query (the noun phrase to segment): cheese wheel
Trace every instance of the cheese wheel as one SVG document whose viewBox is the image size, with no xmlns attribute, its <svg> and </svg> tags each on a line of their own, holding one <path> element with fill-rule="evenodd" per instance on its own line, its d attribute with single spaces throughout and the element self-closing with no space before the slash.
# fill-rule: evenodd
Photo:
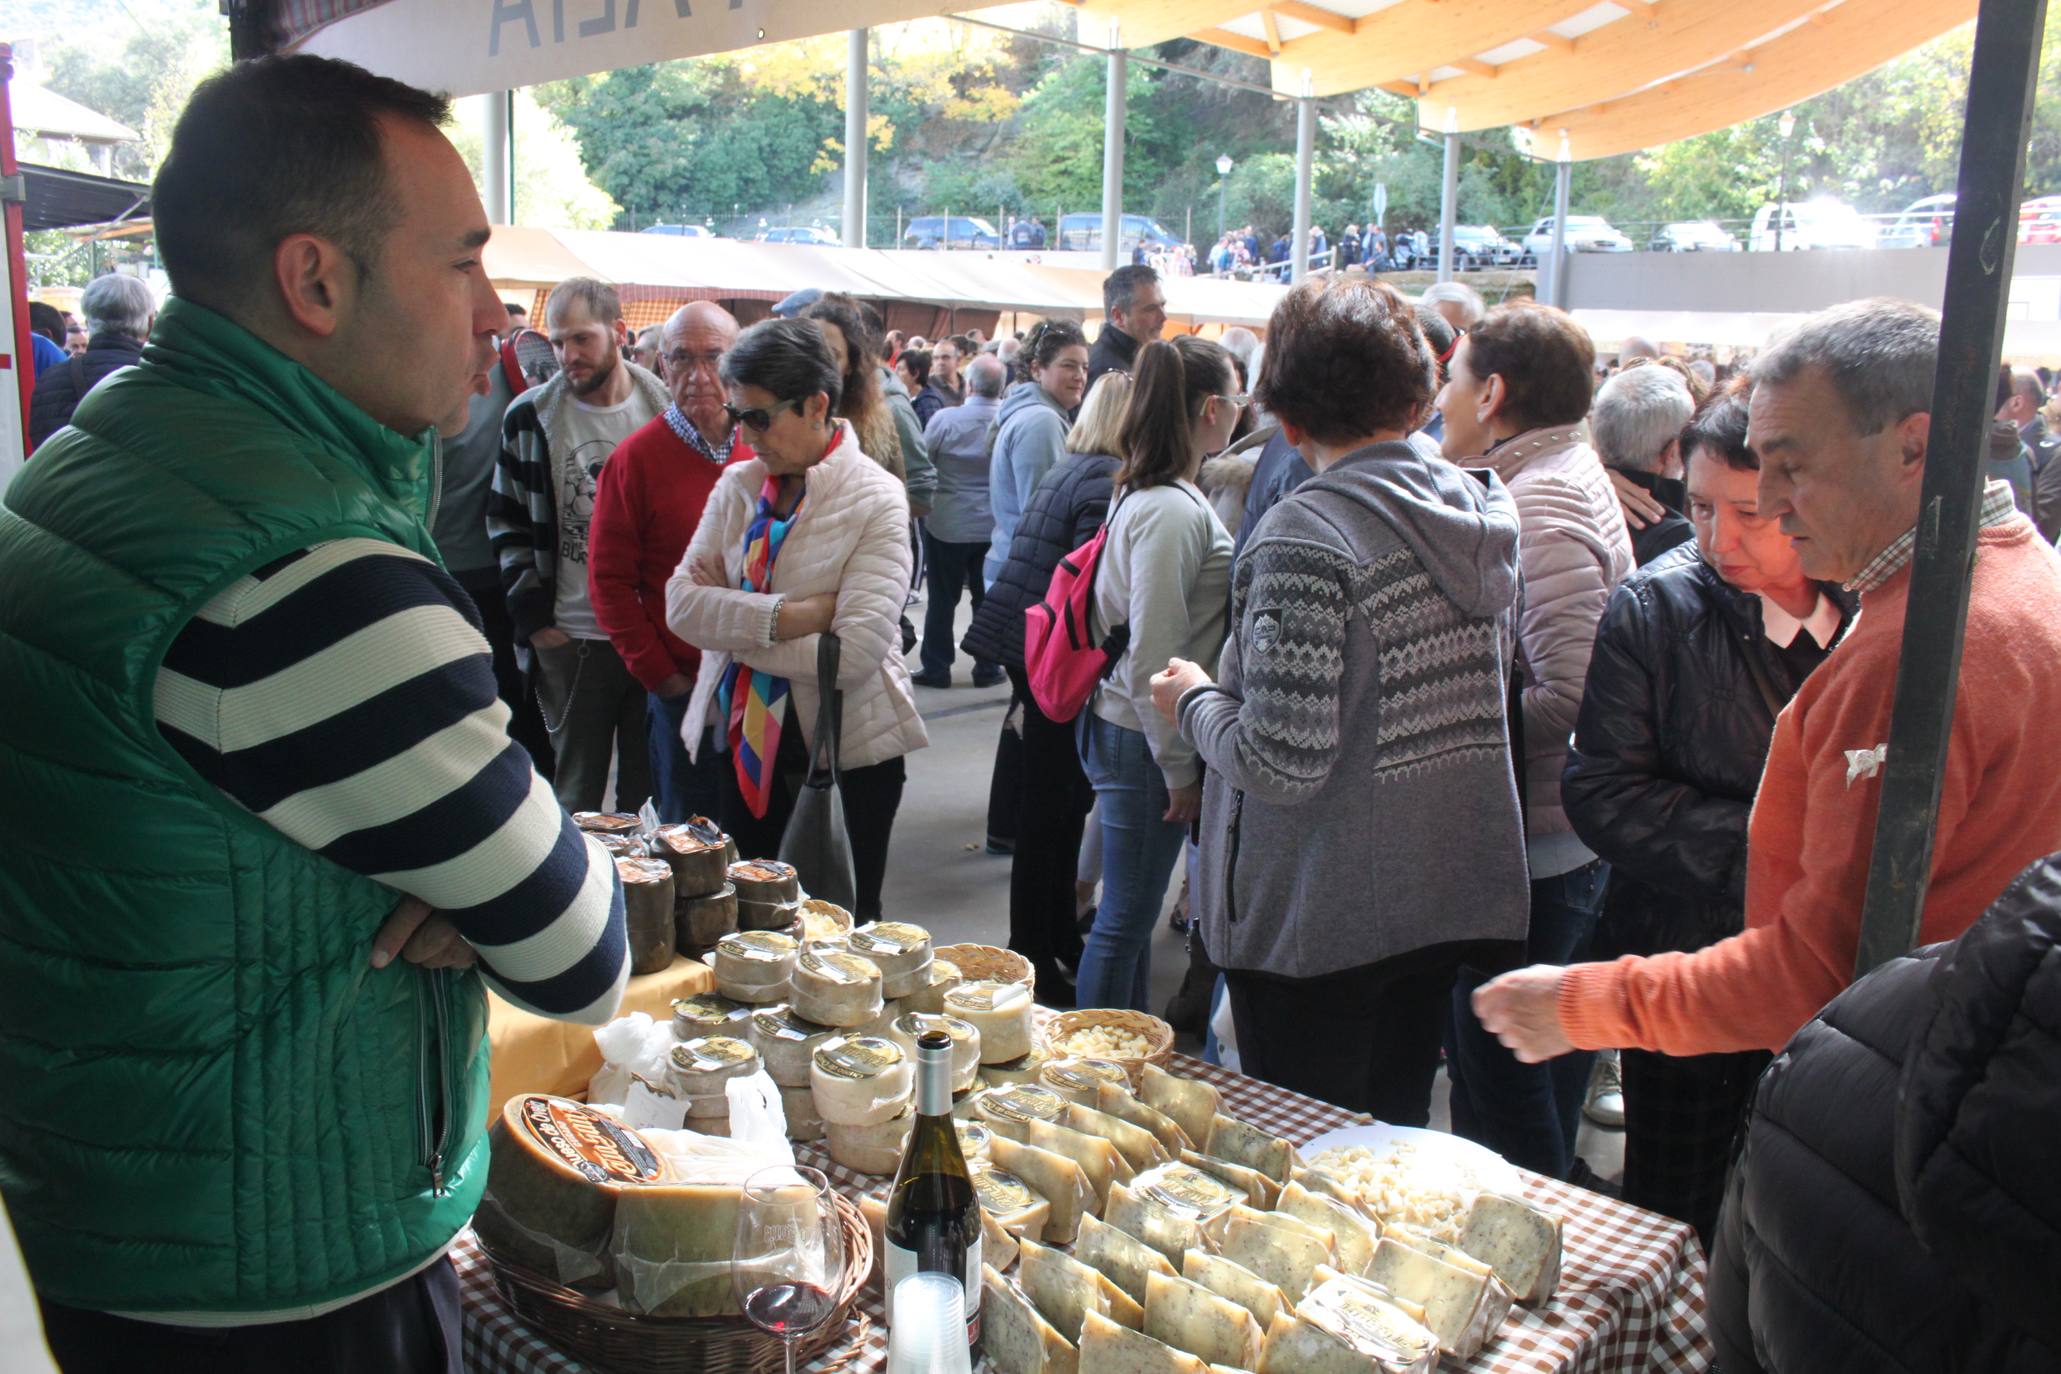
<svg viewBox="0 0 2061 1374">
<path fill-rule="evenodd" d="M 710 821 L 662 825 L 651 837 L 652 856 L 665 860 L 673 869 L 677 897 L 684 899 L 715 893 L 727 885 L 726 835 Z"/>
<path fill-rule="evenodd" d="M 1142 1331 L 1147 1335 L 1210 1363 L 1248 1370 L 1258 1362 L 1264 1333 L 1248 1310 L 1188 1280 L 1154 1273 L 1146 1276 L 1147 1294 Z"/>
<path fill-rule="evenodd" d="M 612 813 L 582 811 L 571 813 L 576 827 L 583 831 L 598 834 L 635 835 L 641 832 L 642 824 L 638 816 L 630 813 Z"/>
<path fill-rule="evenodd" d="M 802 928 L 800 903 L 795 901 L 774 902 L 753 900 L 745 897 L 740 892 L 737 902 L 738 929 L 743 930 L 772 930 L 791 934 L 799 941 Z"/>
<path fill-rule="evenodd" d="M 704 993 L 673 1000 L 673 1028 L 676 1039 L 684 1041 L 711 1034 L 737 1035 L 743 1033 L 750 1025 L 751 1007 L 716 993 Z"/>
<path fill-rule="evenodd" d="M 806 948 L 799 955 L 791 980 L 791 1006 L 796 1015 L 818 1023 L 843 1028 L 856 1028 L 876 1020 L 883 1008 L 880 971 L 869 961 L 851 953 Z"/>
<path fill-rule="evenodd" d="M 1029 1084 L 1011 1084 L 982 1090 L 973 1098 L 973 1109 L 977 1118 L 987 1123 L 996 1134 L 1021 1138 L 1023 1122 L 1033 1118 L 1057 1122 L 1067 1106 L 1055 1093 Z"/>
<path fill-rule="evenodd" d="M 1142 1069 L 1138 1095 L 1144 1103 L 1172 1118 L 1189 1138 L 1193 1148 L 1200 1150 L 1206 1145 L 1213 1120 L 1221 1105 L 1221 1093 L 1217 1088 L 1201 1081 L 1172 1074 L 1156 1065 L 1147 1063 Z"/>
<path fill-rule="evenodd" d="M 657 859 L 620 858 L 615 861 L 624 894 L 625 925 L 633 975 L 643 975 L 663 971 L 675 957 L 674 879 L 669 865 Z"/>
<path fill-rule="evenodd" d="M 973 1179 L 978 1203 L 1001 1228 L 1020 1238 L 1042 1234 L 1050 1213 L 1050 1204 L 1023 1180 L 1005 1170 L 990 1166 L 976 1172 Z"/>
<path fill-rule="evenodd" d="M 1049 1061 L 1043 1049 L 1035 1048 L 1021 1058 L 1004 1062 L 983 1064 L 980 1077 L 990 1086 L 1005 1086 L 1013 1084 L 1038 1085 L 1043 1069 Z"/>
<path fill-rule="evenodd" d="M 902 998 L 906 1010 L 919 1011 L 929 1014 L 942 1014 L 944 995 L 964 981 L 959 967 L 950 961 L 934 957 L 930 966 L 928 980 L 923 987 L 912 991 Z"/>
<path fill-rule="evenodd" d="M 713 965 L 719 992 L 735 1001 L 765 1005 L 784 1000 L 800 947 L 791 937 L 775 932 L 739 932 L 720 940 L 714 950 Z"/>
<path fill-rule="evenodd" d="M 727 871 L 728 880 L 736 888 L 740 902 L 771 903 L 799 903 L 801 895 L 798 873 L 793 866 L 775 859 L 751 859 L 731 864 Z"/>
<path fill-rule="evenodd" d="M 896 1172 L 914 1124 L 914 1111 L 906 1106 L 900 1114 L 882 1122 L 863 1125 L 846 1124 L 825 1120 L 824 1127 L 827 1151 L 836 1163 L 860 1173 L 872 1175 L 891 1175 Z"/>
<path fill-rule="evenodd" d="M 625 1311 L 646 1315 L 676 1317 L 720 1316 L 740 1312 L 730 1277 L 730 1260 L 734 1251 L 740 1191 L 737 1187 L 699 1184 L 663 1184 L 630 1190 L 618 1204 L 610 1252 L 618 1295 Z"/>
<path fill-rule="evenodd" d="M 807 1142 L 823 1139 L 826 1125 L 816 1113 L 812 1089 L 806 1086 L 799 1087 L 779 1086 L 779 1091 L 787 1126 L 787 1138 L 792 1141 Z"/>
<path fill-rule="evenodd" d="M 1203 1362 L 1187 1352 L 1177 1350 L 1141 1332 L 1132 1330 L 1096 1313 L 1084 1314 L 1079 1350 L 1081 1369 L 1097 1374 L 1206 1374 Z"/>
<path fill-rule="evenodd" d="M 982 1312 L 985 1353 L 996 1374 L 1078 1374 L 1077 1348 L 1050 1323 L 1018 1286 L 1002 1276 L 991 1264 L 982 1263 Z"/>
<path fill-rule="evenodd" d="M 812 1056 L 811 1079 L 818 1115 L 829 1125 L 859 1126 L 880 1124 L 901 1114 L 907 1107 L 913 1091 L 913 1061 L 893 1042 L 879 1037 L 847 1036 L 826 1041 Z"/>
<path fill-rule="evenodd" d="M 759 1053 L 747 1040 L 729 1035 L 710 1035 L 696 1038 L 674 1046 L 669 1057 L 667 1084 L 676 1094 L 690 1099 L 713 1098 L 727 1103 L 726 1085 L 731 1079 L 748 1076 L 760 1067 Z M 704 1108 L 703 1115 L 715 1114 Z"/>
<path fill-rule="evenodd" d="M 738 912 L 735 888 L 726 882 L 713 892 L 699 896 L 681 896 L 676 893 L 675 914 L 676 942 L 682 951 L 697 951 L 710 948 L 738 929 Z"/>
<path fill-rule="evenodd" d="M 1047 1060 L 1040 1071 L 1038 1083 L 1069 1101 L 1090 1107 L 1097 1106 L 1096 1092 L 1103 1083 L 1125 1088 L 1130 1080 L 1123 1066 L 1110 1060 L 1090 1057 L 1063 1056 Z"/>
<path fill-rule="evenodd" d="M 1518 1301 L 1534 1307 L 1550 1300 L 1557 1285 L 1561 1267 L 1562 1243 L 1560 1219 L 1523 1201 L 1500 1194 L 1483 1193 L 1473 1201 L 1464 1221 L 1459 1241 L 1460 1249 L 1489 1265 Z"/>
<path fill-rule="evenodd" d="M 977 1081 L 979 1069 L 979 1033 L 970 1023 L 949 1015 L 928 1015 L 918 1012 L 904 1012 L 886 1028 L 886 1037 L 895 1041 L 913 1061 L 919 1037 L 928 1031 L 939 1030 L 950 1036 L 952 1041 L 952 1063 L 951 1086 L 954 1093 L 971 1090 Z"/>
<path fill-rule="evenodd" d="M 842 1033 L 836 1028 L 822 1025 L 797 1015 L 788 1003 L 761 1008 L 750 1015 L 750 1037 L 769 1076 L 782 1088 L 808 1089 L 811 1084 L 811 1067 L 815 1051 Z"/>
<path fill-rule="evenodd" d="M 926 991 L 929 987 L 934 960 L 926 958 L 924 962 L 909 971 L 892 974 L 883 973 L 883 991 L 888 998 L 899 1001 Z"/>
<path fill-rule="evenodd" d="M 482 1242 L 491 1252 L 564 1283 L 581 1282 L 603 1272 L 606 1245 L 622 1192 L 661 1181 L 666 1175 L 659 1155 L 643 1137 L 587 1105 L 541 1094 L 509 1097 L 489 1131 L 490 1165 L 486 1191 L 473 1221 Z"/>
<path fill-rule="evenodd" d="M 1026 1239 L 1020 1243 L 1019 1283 L 1038 1309 L 1060 1331 L 1078 1332 L 1086 1314 L 1093 1311 L 1134 1329 L 1143 1327 L 1144 1309 L 1096 1269 L 1063 1252 Z"/>
<path fill-rule="evenodd" d="M 944 1011 L 972 1023 L 981 1032 L 983 1064 L 1001 1064 L 1028 1056 L 1034 1047 L 1031 990 L 1019 984 L 990 981 L 964 982 L 943 997 Z"/>
<path fill-rule="evenodd" d="M 815 898 L 802 900 L 800 914 L 803 925 L 803 938 L 806 943 L 842 944 L 847 940 L 854 926 L 854 919 L 849 911 L 833 903 Z"/>
<path fill-rule="evenodd" d="M 926 967 L 932 962 L 932 943 L 930 933 L 922 927 L 906 922 L 877 921 L 852 928 L 848 944 L 852 951 L 875 962 L 885 977 L 909 973 Z"/>
</svg>

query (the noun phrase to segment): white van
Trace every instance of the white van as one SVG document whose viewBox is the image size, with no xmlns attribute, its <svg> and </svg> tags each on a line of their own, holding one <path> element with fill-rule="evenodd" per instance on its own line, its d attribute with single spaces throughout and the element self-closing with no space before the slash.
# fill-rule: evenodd
<svg viewBox="0 0 2061 1374">
<path fill-rule="evenodd" d="M 1853 208 L 1837 201 L 1825 199 L 1782 205 L 1764 205 L 1755 213 L 1749 239 L 1750 251 L 1773 251 L 1776 247 L 1776 214 L 1781 214 L 1781 251 L 1798 251 L 1810 249 L 1864 249 L 1876 247 L 1876 227 Z"/>
</svg>

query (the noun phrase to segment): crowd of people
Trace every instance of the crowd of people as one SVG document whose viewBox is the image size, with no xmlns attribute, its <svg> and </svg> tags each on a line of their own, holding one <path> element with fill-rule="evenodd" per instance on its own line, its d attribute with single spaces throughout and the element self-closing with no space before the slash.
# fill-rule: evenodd
<svg viewBox="0 0 2061 1374">
<path fill-rule="evenodd" d="M 1379 223 L 1369 222 L 1365 227 L 1354 221 L 1334 238 L 1319 224 L 1309 230 L 1309 257 L 1313 266 L 1339 271 L 1359 267 L 1368 272 L 1406 271 L 1432 257 L 1432 235 L 1422 229 L 1398 229 L 1392 234 Z M 1278 275 L 1293 256 L 1292 230 L 1284 230 L 1271 237 L 1249 224 L 1223 232 L 1204 258 L 1211 275 L 1249 277 L 1262 272 Z"/>
<path fill-rule="evenodd" d="M 1451 288 L 1416 302 L 1359 272 L 1293 286 L 1264 331 L 1169 337 L 1159 274 L 1135 263 L 1109 276 L 1097 329 L 1047 319 L 1020 338 L 898 338 L 862 300 L 810 292 L 750 326 L 702 301 L 633 336 L 612 286 L 576 277 L 548 292 L 535 330 L 502 305 L 479 260 L 490 231 L 437 97 L 323 58 L 248 61 L 201 84 L 177 125 L 152 200 L 173 299 L 157 312 L 118 276 L 87 288 L 87 380 L 47 363 L 57 419 L 0 512 L 0 671 L 17 691 L 0 746 L 15 798 L 1 927 L 8 1099 L 0 1178 L 63 1367 L 114 1370 L 146 1348 L 192 1365 L 458 1369 L 456 1276 L 442 1258 L 486 1175 L 483 984 L 536 1013 L 595 1024 L 612 1017 L 628 974 L 621 884 L 569 814 L 602 808 L 711 815 L 753 856 L 778 850 L 836 693 L 838 778 L 861 920 L 880 918 L 908 756 L 929 742 L 915 688 L 949 686 L 957 654 L 1012 693 L 990 780 L 989 848 L 1010 854 L 1008 932 L 1049 1004 L 1146 1009 L 1153 933 L 1184 870 L 1192 973 L 1221 1000 L 1245 1071 L 1399 1125 L 1425 1125 L 1443 1062 L 1456 1131 L 1541 1174 L 1592 1183 L 1573 1147 L 1596 1053 L 1620 1052 L 1628 1199 L 1687 1221 L 1714 1248 L 1712 1318 L 1727 1371 L 1863 1368 L 1856 1351 L 1920 1349 L 2002 1370 L 2052 1367 L 2055 1188 L 2040 1145 L 2054 1130 L 2061 842 L 2061 558 L 2052 545 L 2061 479 L 2042 376 L 2003 375 L 1919 952 L 1852 984 L 1928 450 L 1939 318 L 1917 305 L 1867 300 L 1813 314 L 1738 369 L 1700 368 L 1630 340 L 1609 367 L 1570 315 Z M 1025 621 L 1071 553 L 1098 545 L 1084 631 L 1112 660 L 1076 712 L 1049 709 Z M 908 619 L 919 560 L 930 583 L 921 635 Z"/>
</svg>

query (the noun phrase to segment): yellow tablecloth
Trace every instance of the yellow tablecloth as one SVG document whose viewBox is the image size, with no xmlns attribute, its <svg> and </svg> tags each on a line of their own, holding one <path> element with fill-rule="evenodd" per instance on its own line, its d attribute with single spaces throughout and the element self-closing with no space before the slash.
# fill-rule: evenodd
<svg viewBox="0 0 2061 1374">
<path fill-rule="evenodd" d="M 518 1092 L 534 1092 L 580 1098 L 602 1062 L 591 1027 L 541 1017 L 515 1007 L 490 994 L 489 1036 L 491 1049 L 490 1120 L 497 1118 L 503 1103 Z M 679 957 L 664 971 L 629 979 L 618 1016 L 642 1010 L 657 1019 L 670 1019 L 672 1000 L 714 989 L 713 970 L 697 959 Z"/>
</svg>

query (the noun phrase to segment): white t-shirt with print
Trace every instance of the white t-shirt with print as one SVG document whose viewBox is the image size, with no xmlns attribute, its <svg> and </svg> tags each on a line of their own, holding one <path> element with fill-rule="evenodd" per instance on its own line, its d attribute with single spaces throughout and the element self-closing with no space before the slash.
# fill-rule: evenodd
<svg viewBox="0 0 2061 1374">
<path fill-rule="evenodd" d="M 569 396 L 564 425 L 571 443 L 553 446 L 551 457 L 559 536 L 558 565 L 554 601 L 555 627 L 576 639 L 605 639 L 588 595 L 589 533 L 600 472 L 617 445 L 653 417 L 641 396 L 634 394 L 614 406 L 592 406 Z"/>
</svg>

